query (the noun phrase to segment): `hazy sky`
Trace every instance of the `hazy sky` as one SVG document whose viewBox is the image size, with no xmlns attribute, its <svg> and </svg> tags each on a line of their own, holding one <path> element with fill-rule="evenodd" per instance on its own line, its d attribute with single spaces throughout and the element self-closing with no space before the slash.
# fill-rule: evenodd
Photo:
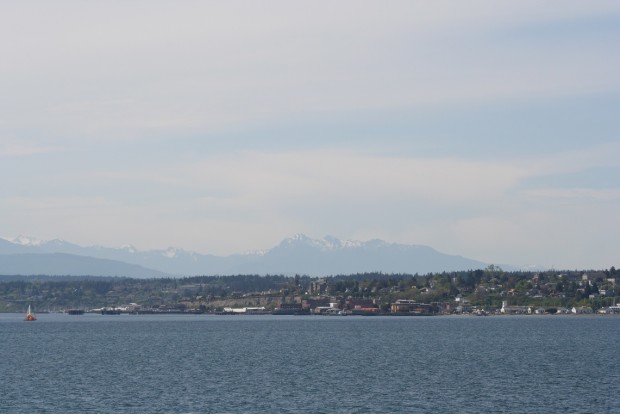
<svg viewBox="0 0 620 414">
<path fill-rule="evenodd" d="M 2 2 L 0 15 L 0 236 L 30 235 L 44 239 L 60 238 L 84 245 L 118 246 L 129 243 L 141 249 L 178 247 L 203 253 L 226 254 L 268 248 L 294 233 L 362 240 L 378 238 L 393 242 L 429 245 L 439 250 L 492 263 L 536 264 L 565 268 L 607 268 L 620 265 L 620 4 L 619 0 L 513 1 L 150 1 L 80 1 Z"/>
</svg>

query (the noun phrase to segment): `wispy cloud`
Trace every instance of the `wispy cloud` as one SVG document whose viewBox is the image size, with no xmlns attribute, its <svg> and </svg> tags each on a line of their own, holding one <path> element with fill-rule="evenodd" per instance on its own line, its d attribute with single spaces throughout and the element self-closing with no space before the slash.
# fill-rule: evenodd
<svg viewBox="0 0 620 414">
<path fill-rule="evenodd" d="M 292 115 L 316 112 L 407 108 L 415 106 L 499 101 L 509 99 L 541 99 L 620 90 L 618 76 L 620 61 L 596 35 L 568 43 L 535 39 L 514 40 L 532 24 L 543 26 L 557 21 L 620 13 L 617 3 L 601 2 L 585 7 L 577 2 L 562 8 L 537 2 L 473 2 L 397 2 L 389 8 L 370 2 L 344 2 L 332 5 L 330 14 L 322 4 L 290 5 L 285 2 L 270 2 L 268 7 L 247 3 L 242 10 L 234 6 L 195 2 L 171 7 L 164 3 L 146 6 L 140 2 L 132 4 L 80 5 L 62 2 L 45 6 L 35 15 L 14 4 L 0 18 L 0 38 L 20 40 L 2 43 L 11 60 L 3 66 L 5 94 L 15 97 L 7 110 L 14 128 L 34 127 L 56 131 L 76 140 L 104 140 L 146 138 L 158 127 L 171 133 L 190 130 L 208 134 L 235 125 L 286 119 Z M 516 34 L 511 38 L 497 36 L 508 28 Z M 583 25 L 589 32 L 598 30 L 586 20 Z M 41 43 L 42 33 L 52 33 Z"/>
<path fill-rule="evenodd" d="M 559 200 L 574 199 L 588 199 L 596 201 L 620 201 L 620 188 L 616 189 L 602 189 L 580 188 L 561 189 L 555 188 L 550 188 L 546 189 L 538 189 L 526 191 L 526 194 L 533 199 L 538 199 L 543 198 Z"/>
<path fill-rule="evenodd" d="M 613 256 L 605 246 L 620 247 L 610 232 L 618 218 L 618 187 L 609 176 L 620 170 L 617 110 L 620 99 L 620 56 L 616 51 L 620 38 L 620 2 L 614 1 L 581 2 L 497 1 L 486 0 L 379 3 L 353 0 L 337 2 L 182 2 L 81 3 L 58 1 L 34 9 L 19 3 L 4 6 L 0 18 L 0 49 L 7 58 L 0 63 L 0 158 L 0 226 L 13 235 L 28 233 L 89 243 L 132 244 L 143 247 L 163 247 L 164 243 L 219 254 L 269 247 L 285 236 L 302 231 L 319 237 L 329 233 L 345 238 L 375 238 L 424 244 L 487 261 L 574 262 L 581 260 L 602 263 Z M 583 248 L 586 242 L 599 247 L 600 253 Z"/>
<path fill-rule="evenodd" d="M 41 146 L 34 144 L 25 143 L 23 144 L 16 141 L 12 139 L 0 139 L 0 157 L 21 157 L 38 154 L 47 153 L 56 150 L 55 148 L 48 146 Z"/>
</svg>

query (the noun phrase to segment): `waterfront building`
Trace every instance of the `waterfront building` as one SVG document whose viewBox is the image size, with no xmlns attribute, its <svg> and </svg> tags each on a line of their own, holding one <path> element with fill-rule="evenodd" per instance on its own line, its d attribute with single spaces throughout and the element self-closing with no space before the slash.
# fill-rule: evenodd
<svg viewBox="0 0 620 414">
<path fill-rule="evenodd" d="M 407 300 L 401 299 L 391 304 L 390 310 L 392 314 L 404 315 L 427 315 L 436 314 L 438 310 L 435 305 L 419 303 L 413 300 Z"/>
<path fill-rule="evenodd" d="M 532 309 L 530 307 L 526 306 L 509 306 L 507 301 L 502 301 L 502 307 L 500 311 L 503 314 L 527 314 L 532 313 Z"/>
</svg>

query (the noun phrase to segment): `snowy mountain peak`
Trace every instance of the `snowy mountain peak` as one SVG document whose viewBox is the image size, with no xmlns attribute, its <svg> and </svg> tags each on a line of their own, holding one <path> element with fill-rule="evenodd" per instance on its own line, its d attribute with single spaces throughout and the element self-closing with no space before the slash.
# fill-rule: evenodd
<svg viewBox="0 0 620 414">
<path fill-rule="evenodd" d="M 39 246 L 45 243 L 45 241 L 28 236 L 20 235 L 14 238 L 3 238 L 6 240 L 11 242 L 12 243 L 24 246 Z"/>
<path fill-rule="evenodd" d="M 280 244 L 281 245 L 294 245 L 307 244 L 312 242 L 312 239 L 307 236 L 304 234 L 299 233 L 283 240 Z"/>
<path fill-rule="evenodd" d="M 266 255 L 270 250 L 268 249 L 265 249 L 261 250 L 250 250 L 245 252 L 240 255 L 242 256 L 257 256 L 257 257 Z"/>
<path fill-rule="evenodd" d="M 119 248 L 119 249 L 129 253 L 137 253 L 138 251 L 138 249 L 132 245 L 124 245 Z"/>
<path fill-rule="evenodd" d="M 160 252 L 163 257 L 172 258 L 177 258 L 182 255 L 185 254 L 193 255 L 193 253 L 189 253 L 182 249 L 173 247 L 168 247 L 168 248 Z"/>
<path fill-rule="evenodd" d="M 347 274 L 378 270 L 390 273 L 417 273 L 484 268 L 486 264 L 473 260 L 441 253 L 427 246 L 391 243 L 381 240 L 356 241 L 339 239 L 333 236 L 326 236 L 321 239 L 314 239 L 300 233 L 282 241 L 279 245 L 264 251 L 226 256 L 205 255 L 172 247 L 160 250 L 141 251 L 130 245 L 119 248 L 109 248 L 98 246 L 84 247 L 60 240 L 43 242 L 33 238 L 21 236 L 0 244 L 0 257 L 26 253 L 41 255 L 41 261 L 50 254 L 62 253 L 71 257 L 78 256 L 109 260 L 135 265 L 172 275 L 281 274 L 303 274 L 314 275 Z M 111 271 L 92 267 L 91 274 L 100 274 Z M 133 271 L 127 268 L 128 275 Z"/>
<path fill-rule="evenodd" d="M 302 233 L 298 233 L 285 240 L 287 240 L 293 242 L 304 242 L 311 241 L 312 239 L 304 234 Z"/>
<path fill-rule="evenodd" d="M 349 240 L 341 240 L 333 236 L 328 235 L 321 239 L 314 239 L 302 234 L 297 234 L 284 240 L 281 244 L 281 246 L 296 246 L 303 245 L 315 248 L 324 251 L 335 251 L 345 249 L 363 247 L 364 242 Z"/>
<path fill-rule="evenodd" d="M 333 250 L 336 249 L 346 249 L 357 248 L 361 247 L 365 245 L 365 243 L 360 241 L 354 240 L 342 240 L 330 235 L 328 235 L 323 238 L 323 240 L 328 247 Z"/>
</svg>

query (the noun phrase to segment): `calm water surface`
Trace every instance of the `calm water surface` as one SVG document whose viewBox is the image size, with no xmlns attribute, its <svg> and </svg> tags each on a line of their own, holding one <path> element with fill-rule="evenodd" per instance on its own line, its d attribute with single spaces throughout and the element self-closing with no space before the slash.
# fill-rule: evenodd
<svg viewBox="0 0 620 414">
<path fill-rule="evenodd" d="M 99 413 L 298 413 L 483 413 L 620 413 L 620 368 L 618 361 L 620 346 L 620 317 L 589 316 L 471 317 L 335 317 L 168 315 L 119 316 L 43 314 L 33 323 L 23 322 L 23 315 L 0 315 L 0 412 Z"/>
</svg>

